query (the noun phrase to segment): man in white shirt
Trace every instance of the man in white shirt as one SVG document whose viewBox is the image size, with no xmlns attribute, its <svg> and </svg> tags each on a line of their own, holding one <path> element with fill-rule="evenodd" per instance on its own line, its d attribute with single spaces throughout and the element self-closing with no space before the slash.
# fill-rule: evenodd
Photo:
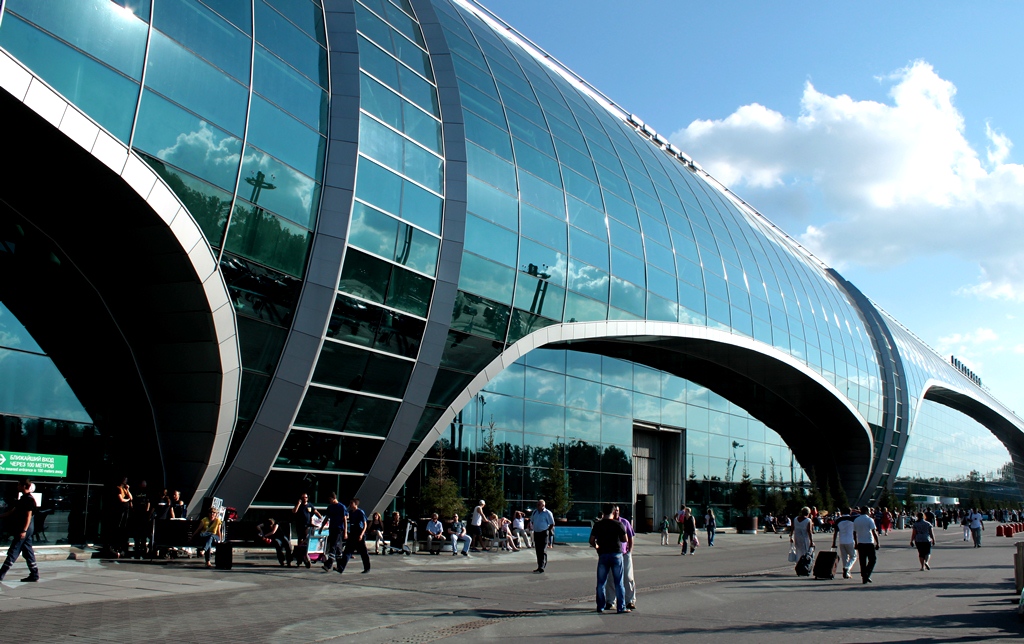
<svg viewBox="0 0 1024 644">
<path fill-rule="evenodd" d="M 856 559 L 856 543 L 854 533 L 854 522 L 859 513 L 848 508 L 845 515 L 838 518 L 834 526 L 833 548 L 837 547 L 838 540 L 838 551 L 843 570 L 843 578 L 850 579 L 850 571 Z"/>
<path fill-rule="evenodd" d="M 469 524 L 468 533 L 472 540 L 471 551 L 476 552 L 482 547 L 482 525 L 486 518 L 484 514 L 484 507 L 486 504 L 484 500 L 479 500 L 478 504 L 472 510 Z"/>
<path fill-rule="evenodd" d="M 981 547 L 982 534 L 981 534 L 984 529 L 983 520 L 983 516 L 978 509 L 973 509 L 968 516 L 970 523 L 970 530 L 975 549 Z"/>
<path fill-rule="evenodd" d="M 861 506 L 860 511 L 860 516 L 856 517 L 853 522 L 856 544 L 856 549 L 859 555 L 860 563 L 860 570 L 863 584 L 872 583 L 871 575 L 877 561 L 877 551 L 880 545 L 875 524 L 871 518 L 868 506 Z"/>
<path fill-rule="evenodd" d="M 439 517 L 437 513 L 433 513 L 431 519 L 426 526 L 427 536 L 428 552 L 432 554 L 439 554 L 440 550 L 440 545 L 437 551 L 434 550 L 434 542 L 441 542 L 445 541 L 443 524 L 439 521 Z"/>
<path fill-rule="evenodd" d="M 534 532 L 533 536 L 537 559 L 538 566 L 534 573 L 544 573 L 546 568 L 547 560 L 546 550 L 548 542 L 548 534 L 553 528 L 555 521 L 552 512 L 546 509 L 546 505 L 544 500 L 540 499 L 536 508 L 531 515 L 531 525 Z"/>
</svg>

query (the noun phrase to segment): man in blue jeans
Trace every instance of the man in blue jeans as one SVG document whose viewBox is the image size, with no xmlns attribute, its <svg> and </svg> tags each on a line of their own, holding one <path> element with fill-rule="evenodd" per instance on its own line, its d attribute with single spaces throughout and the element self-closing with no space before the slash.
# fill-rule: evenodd
<svg viewBox="0 0 1024 644">
<path fill-rule="evenodd" d="M 621 523 L 613 518 L 614 504 L 602 504 L 603 518 L 595 524 L 590 536 L 590 545 L 596 548 L 599 556 L 597 572 L 597 613 L 604 613 L 606 606 L 605 584 L 610 573 L 614 583 L 616 596 L 617 614 L 632 612 L 626 607 L 623 577 L 623 562 L 621 544 L 627 541 L 626 531 Z"/>
</svg>

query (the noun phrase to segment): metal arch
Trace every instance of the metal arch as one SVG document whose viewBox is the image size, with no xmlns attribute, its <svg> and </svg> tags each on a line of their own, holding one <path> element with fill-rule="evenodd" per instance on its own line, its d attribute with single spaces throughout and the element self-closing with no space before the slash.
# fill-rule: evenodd
<svg viewBox="0 0 1024 644">
<path fill-rule="evenodd" d="M 675 323 L 646 321 L 596 321 L 553 325 L 531 333 L 510 346 L 483 369 L 452 402 L 427 434 L 400 472 L 396 474 L 382 497 L 373 500 L 376 512 L 387 505 L 440 437 L 443 430 L 468 403 L 492 380 L 513 363 L 533 349 L 561 343 L 622 339 L 640 342 L 662 339 L 689 339 L 717 345 L 727 345 L 762 355 L 807 378 L 842 407 L 863 433 L 869 450 L 868 463 L 874 450 L 873 436 L 868 424 L 849 400 L 819 374 L 789 354 L 752 339 L 713 329 Z M 864 492 L 871 472 L 867 467 L 860 489 L 855 490 L 858 496 Z"/>
<path fill-rule="evenodd" d="M 226 283 L 200 227 L 190 213 L 162 178 L 141 158 L 12 56 L 0 48 L 0 86 L 121 178 L 162 220 L 188 259 L 205 294 L 218 347 L 221 383 L 214 437 L 206 463 L 196 485 L 195 496 L 203 496 L 218 475 L 227 452 L 237 415 L 238 396 L 240 387 L 240 353 L 238 343 L 236 318 Z"/>
</svg>

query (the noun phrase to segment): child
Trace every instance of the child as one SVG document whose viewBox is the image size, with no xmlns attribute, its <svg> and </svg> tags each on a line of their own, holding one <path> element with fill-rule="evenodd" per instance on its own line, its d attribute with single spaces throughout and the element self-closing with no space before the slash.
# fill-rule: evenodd
<svg viewBox="0 0 1024 644">
<path fill-rule="evenodd" d="M 669 521 L 668 517 L 663 515 L 663 519 L 660 524 L 661 540 L 661 545 L 665 546 L 669 545 L 668 537 L 669 533 Z"/>
</svg>

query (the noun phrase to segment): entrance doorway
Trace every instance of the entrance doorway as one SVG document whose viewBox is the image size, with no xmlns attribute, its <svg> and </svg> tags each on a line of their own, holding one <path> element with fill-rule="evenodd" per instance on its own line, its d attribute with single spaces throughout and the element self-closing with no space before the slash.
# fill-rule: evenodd
<svg viewBox="0 0 1024 644">
<path fill-rule="evenodd" d="M 683 441 L 684 433 L 682 429 L 638 422 L 633 425 L 633 481 L 636 504 L 634 514 L 634 527 L 639 532 L 651 532 L 657 529 L 663 516 L 673 517 L 683 497 Z"/>
</svg>

